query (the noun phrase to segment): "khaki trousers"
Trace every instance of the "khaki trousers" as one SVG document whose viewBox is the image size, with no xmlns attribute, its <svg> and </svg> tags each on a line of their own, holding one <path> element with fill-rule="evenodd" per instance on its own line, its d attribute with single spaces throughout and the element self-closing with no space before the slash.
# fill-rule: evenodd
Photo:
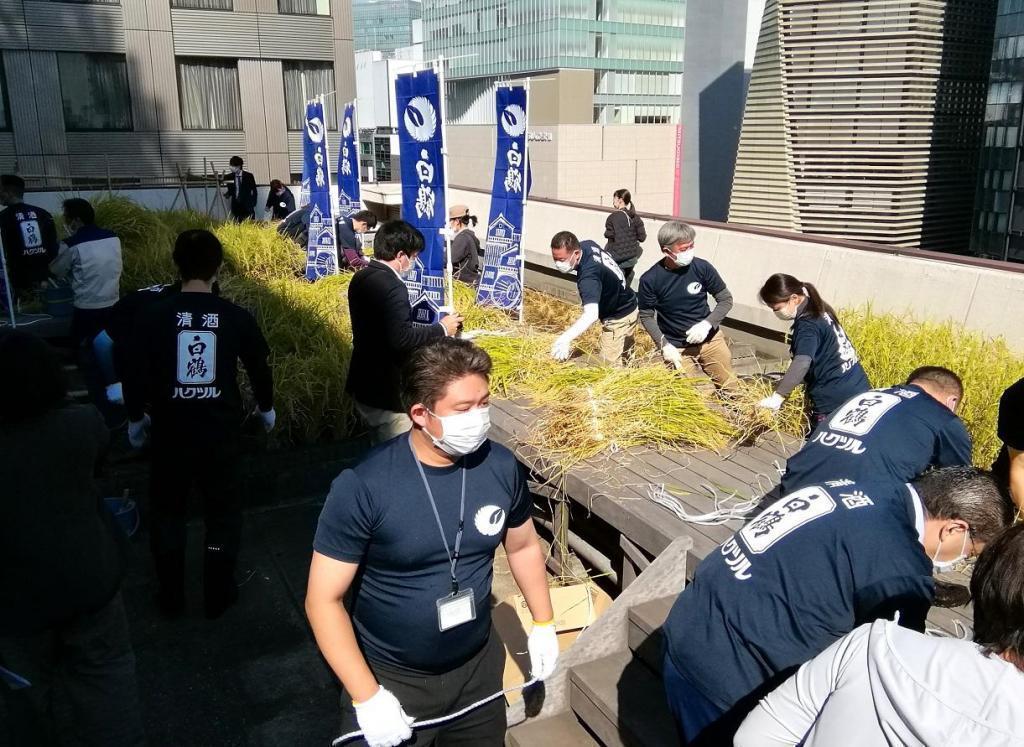
<svg viewBox="0 0 1024 747">
<path fill-rule="evenodd" d="M 600 337 L 600 356 L 604 362 L 614 365 L 622 365 L 624 358 L 632 352 L 634 344 L 639 314 L 638 309 L 619 319 L 611 319 L 602 321 L 602 331 Z"/>
<path fill-rule="evenodd" d="M 720 330 L 711 340 L 701 344 L 686 347 L 681 350 L 683 356 L 681 370 L 687 375 L 697 376 L 702 371 L 713 381 L 718 388 L 727 390 L 734 389 L 738 386 L 738 381 L 732 369 L 731 362 L 731 352 Z"/>
<path fill-rule="evenodd" d="M 410 430 L 412 426 L 412 422 L 407 413 L 396 412 L 370 407 L 355 400 L 354 405 L 357 412 L 371 430 L 371 443 L 375 445 L 382 443 Z"/>
</svg>

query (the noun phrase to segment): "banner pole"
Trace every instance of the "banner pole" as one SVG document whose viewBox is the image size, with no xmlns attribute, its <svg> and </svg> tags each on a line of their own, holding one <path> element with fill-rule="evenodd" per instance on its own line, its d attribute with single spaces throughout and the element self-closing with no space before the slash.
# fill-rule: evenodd
<svg viewBox="0 0 1024 747">
<path fill-rule="evenodd" d="M 527 203 L 530 180 L 529 171 L 531 167 L 529 159 L 529 129 L 530 77 L 526 77 L 524 84 L 526 99 L 525 116 L 524 161 L 526 166 L 524 173 L 522 195 L 522 227 L 520 236 L 519 273 L 521 296 L 519 307 L 519 323 L 524 322 L 525 302 L 525 259 L 526 247 L 525 243 Z"/>
<path fill-rule="evenodd" d="M 326 173 L 326 182 L 328 190 L 328 198 L 330 229 L 335 236 L 334 247 L 335 257 L 333 274 L 340 274 L 340 257 L 338 253 L 337 238 L 336 207 L 336 201 L 331 199 L 330 188 L 332 183 L 330 169 L 329 141 L 328 118 L 327 111 L 325 107 L 325 96 L 321 92 L 316 99 L 323 113 L 323 132 L 324 166 Z"/>
<path fill-rule="evenodd" d="M 4 290 L 4 299 L 7 305 L 9 320 L 12 328 L 16 328 L 17 326 L 13 295 L 11 288 L 6 259 L 6 251 L 3 244 L 2 237 L 0 237 L 0 280 L 3 284 Z"/>
<path fill-rule="evenodd" d="M 359 130 L 357 124 L 358 110 L 357 99 L 353 99 L 351 103 L 352 109 L 352 124 L 354 149 L 353 158 L 355 179 L 357 184 L 361 183 L 360 158 L 359 149 L 361 144 L 359 138 Z M 363 206 L 360 188 L 360 198 L 357 205 L 358 210 L 362 210 Z"/>
<path fill-rule="evenodd" d="M 442 149 L 444 204 L 445 212 L 449 207 L 449 168 L 448 143 L 446 126 L 447 122 L 446 83 L 444 69 L 444 55 L 439 55 L 435 63 L 435 69 L 438 75 L 440 112 L 442 141 Z M 454 292 L 453 269 L 451 258 L 451 234 L 448 228 L 447 214 L 444 218 L 445 254 L 445 305 L 454 311 Z"/>
</svg>

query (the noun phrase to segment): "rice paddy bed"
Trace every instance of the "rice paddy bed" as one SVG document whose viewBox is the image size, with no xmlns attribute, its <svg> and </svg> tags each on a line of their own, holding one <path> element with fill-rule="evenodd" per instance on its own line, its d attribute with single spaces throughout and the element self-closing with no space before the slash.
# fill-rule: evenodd
<svg viewBox="0 0 1024 747">
<path fill-rule="evenodd" d="M 607 450 L 643 445 L 667 449 L 726 449 L 768 430 L 795 435 L 803 433 L 802 396 L 799 389 L 776 415 L 758 410 L 756 402 L 771 392 L 770 382 L 748 380 L 734 398 L 720 398 L 705 379 L 694 379 L 665 367 L 645 331 L 639 329 L 633 359 L 625 369 L 594 364 L 599 332 L 595 327 L 576 342 L 577 361 L 559 364 L 547 355 L 553 339 L 578 316 L 579 307 L 527 289 L 523 325 L 499 310 L 475 306 L 475 289 L 456 283 L 454 305 L 465 318 L 464 329 L 490 331 L 476 340 L 493 358 L 492 390 L 500 397 L 528 399 L 537 409 L 538 418 L 530 439 L 566 467 Z M 208 228 L 216 233 L 225 247 L 225 263 L 220 279 L 224 296 L 253 311 L 270 345 L 278 404 L 278 443 L 303 443 L 346 437 L 359 428 L 343 388 L 351 351 L 351 333 L 345 296 L 351 272 L 310 284 L 303 279 L 304 252 L 264 223 L 217 223 L 197 212 L 148 210 L 125 198 L 110 196 L 96 202 L 97 222 L 120 235 L 124 250 L 123 291 L 171 281 L 175 273 L 170 253 L 177 233 L 188 228 Z M 964 377 L 966 391 L 960 413 L 975 441 L 974 463 L 987 467 L 1000 446 L 995 431 L 996 408 L 1001 391 L 1024 375 L 1024 360 L 1012 353 L 1001 339 L 989 339 L 951 324 L 914 321 L 912 317 L 876 313 L 868 307 L 839 314 L 875 387 L 903 382 L 910 371 L 921 365 L 946 365 Z"/>
</svg>

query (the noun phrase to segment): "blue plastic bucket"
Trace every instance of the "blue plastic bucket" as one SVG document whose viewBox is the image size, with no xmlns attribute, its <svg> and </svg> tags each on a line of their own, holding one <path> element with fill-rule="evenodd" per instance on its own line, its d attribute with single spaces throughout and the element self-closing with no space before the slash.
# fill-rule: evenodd
<svg viewBox="0 0 1024 747">
<path fill-rule="evenodd" d="M 134 501 L 126 497 L 105 497 L 104 502 L 106 507 L 115 518 L 120 526 L 128 537 L 132 536 L 137 532 L 140 522 L 140 517 L 137 505 Z"/>
</svg>

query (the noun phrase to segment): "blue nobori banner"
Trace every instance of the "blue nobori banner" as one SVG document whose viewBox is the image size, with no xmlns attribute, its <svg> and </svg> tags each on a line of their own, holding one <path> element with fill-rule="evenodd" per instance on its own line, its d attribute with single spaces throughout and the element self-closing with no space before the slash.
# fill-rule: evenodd
<svg viewBox="0 0 1024 747">
<path fill-rule="evenodd" d="M 521 312 L 523 296 L 522 275 L 523 262 L 521 244 L 524 225 L 524 206 L 528 185 L 526 149 L 527 145 L 527 89 L 523 87 L 499 87 L 496 93 L 497 125 L 497 148 L 489 217 L 485 246 L 484 264 L 478 290 L 477 303 Z"/>
<path fill-rule="evenodd" d="M 344 218 L 361 210 L 360 181 L 355 121 L 355 102 L 345 105 L 342 127 L 337 173 L 339 218 Z"/>
<path fill-rule="evenodd" d="M 306 278 L 311 281 L 337 272 L 337 252 L 334 215 L 330 191 L 331 182 L 330 178 L 325 120 L 322 101 L 315 101 L 307 104 L 304 134 L 304 189 L 307 175 L 310 211 L 307 249 Z"/>
<path fill-rule="evenodd" d="M 440 308 L 445 305 L 445 287 L 446 243 L 441 231 L 447 224 L 442 111 L 442 91 L 437 72 L 426 70 L 397 75 L 396 83 L 396 109 L 399 114 L 399 126 L 402 196 L 402 218 L 414 226 L 423 234 L 425 246 L 414 267 L 405 277 L 413 309 L 413 321 L 430 324 L 438 321 Z"/>
</svg>

